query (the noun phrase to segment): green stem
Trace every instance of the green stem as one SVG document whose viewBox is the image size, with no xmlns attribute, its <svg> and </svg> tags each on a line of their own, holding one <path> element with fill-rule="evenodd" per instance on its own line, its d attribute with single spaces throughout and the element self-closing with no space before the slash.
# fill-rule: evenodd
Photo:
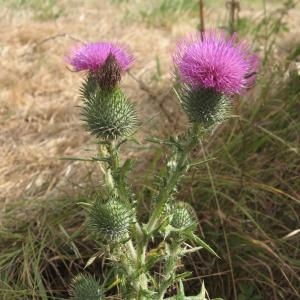
<svg viewBox="0 0 300 300">
<path fill-rule="evenodd" d="M 108 167 L 104 166 L 104 173 L 106 178 L 106 182 L 108 185 L 111 191 L 117 195 L 124 204 L 130 205 L 130 201 L 127 196 L 126 187 L 124 177 L 120 172 L 120 163 L 118 151 L 114 142 L 108 142 L 105 149 L 109 157 L 110 162 Z M 131 260 L 134 264 L 129 265 L 127 261 L 124 261 L 123 264 L 128 273 L 129 276 L 136 277 L 138 271 L 142 269 L 142 267 L 145 263 L 146 252 L 147 246 L 147 242 L 144 234 L 141 228 L 139 223 L 136 223 L 137 250 L 133 243 L 132 239 L 128 240 L 125 245 L 128 251 Z M 142 289 L 148 289 L 148 283 L 147 278 L 145 274 L 140 274 L 132 283 L 133 290 L 129 294 L 130 300 L 134 299 L 137 300 L 143 300 L 146 298 L 140 295 Z"/>
<path fill-rule="evenodd" d="M 115 188 L 115 184 L 114 179 L 112 175 L 111 169 L 106 166 L 107 165 L 101 162 L 100 165 L 100 167 L 104 175 L 105 184 L 109 191 L 109 192 L 113 192 Z M 107 147 L 100 145 L 99 150 L 100 156 L 106 157 L 108 153 L 107 152 Z"/>
<path fill-rule="evenodd" d="M 120 198 L 120 200 L 129 205 L 129 201 L 126 196 L 124 177 L 123 179 L 118 172 L 120 167 L 119 155 L 114 142 L 108 142 L 107 144 L 101 145 L 99 151 L 101 156 L 108 156 L 109 160 L 109 164 L 101 164 L 101 168 L 103 172 L 106 185 L 109 191 L 109 193 L 113 193 Z M 135 278 L 138 270 L 139 266 L 138 252 L 134 246 L 132 238 L 125 243 L 126 250 L 130 259 L 130 263 L 126 260 L 122 261 L 123 266 L 127 272 L 129 277 Z M 141 288 L 147 288 L 147 283 L 142 277 L 135 280 L 130 281 L 130 285 L 127 286 L 128 299 L 143 300 L 144 298 L 139 296 Z M 139 224 L 137 227 L 139 235 L 143 234 Z M 123 253 L 119 252 L 120 256 L 123 256 Z"/>
<path fill-rule="evenodd" d="M 169 286 L 174 283 L 174 277 L 173 277 L 175 272 L 176 266 L 179 256 L 181 250 L 180 245 L 177 241 L 173 241 L 175 242 L 170 246 L 168 256 L 166 262 L 164 271 L 163 276 L 163 280 L 159 287 L 157 300 L 163 300 L 165 294 Z"/>
<path fill-rule="evenodd" d="M 117 151 L 116 151 L 114 142 L 109 142 L 106 147 L 107 151 L 109 155 L 109 161 L 110 161 L 109 165 L 109 169 L 114 182 L 115 182 L 115 187 L 118 191 L 119 189 L 119 179 L 116 175 L 116 173 L 119 167 L 120 162 L 119 161 L 119 156 Z M 118 194 L 120 194 L 119 192 Z"/>
<path fill-rule="evenodd" d="M 148 280 L 144 270 L 144 268 L 146 260 L 146 254 L 147 250 L 148 242 L 147 238 L 141 228 L 139 223 L 135 223 L 136 228 L 137 246 L 137 268 L 138 272 L 140 272 L 139 278 L 138 280 L 140 285 L 140 289 L 147 290 L 148 288 Z M 146 299 L 144 296 L 139 296 L 139 300 Z"/>
<path fill-rule="evenodd" d="M 126 204 L 130 204 L 130 200 L 128 199 L 126 190 L 125 185 L 124 176 L 121 176 L 120 171 L 120 164 L 119 155 L 114 142 L 111 142 L 107 144 L 107 151 L 109 155 L 110 161 L 110 166 L 111 174 L 115 183 L 115 187 L 116 189 L 115 193 L 117 192 L 118 196 L 120 199 L 122 201 Z"/>
<path fill-rule="evenodd" d="M 150 217 L 147 227 L 148 234 L 155 230 L 160 217 L 165 205 L 169 198 L 172 192 L 178 183 L 180 178 L 186 171 L 187 163 L 187 159 L 189 154 L 194 148 L 198 144 L 199 138 L 200 125 L 194 123 L 192 133 L 189 134 L 187 143 L 183 145 L 182 150 L 177 150 L 176 163 L 176 169 L 172 173 L 168 179 L 167 185 L 162 189 L 160 191 L 158 197 L 158 202 L 154 209 L 153 213 Z"/>
<path fill-rule="evenodd" d="M 128 251 L 130 255 L 131 260 L 136 264 L 137 260 L 137 254 L 135 248 L 131 239 L 127 241 L 126 244 Z"/>
<path fill-rule="evenodd" d="M 142 294 L 141 290 L 147 290 L 148 286 L 148 283 L 146 275 L 144 273 L 138 274 L 140 267 L 140 262 L 139 251 L 137 251 L 131 239 L 125 243 L 125 245 L 128 255 L 127 259 L 122 260 L 122 264 L 127 273 L 127 283 L 129 283 L 126 288 L 126 295 L 127 293 L 126 299 L 131 300 L 147 300 Z M 120 248 L 120 256 L 123 256 L 122 250 Z M 137 245 L 139 250 L 139 242 Z"/>
</svg>

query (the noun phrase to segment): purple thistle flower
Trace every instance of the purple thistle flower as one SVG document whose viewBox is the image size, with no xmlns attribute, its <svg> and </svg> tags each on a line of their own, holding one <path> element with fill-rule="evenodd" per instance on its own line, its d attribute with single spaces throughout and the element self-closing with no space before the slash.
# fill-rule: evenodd
<svg viewBox="0 0 300 300">
<path fill-rule="evenodd" d="M 254 84 L 256 71 L 258 64 L 258 59 L 256 55 L 251 55 L 248 48 L 245 43 L 236 43 L 236 34 L 229 38 L 226 38 L 225 33 L 207 32 L 202 37 L 198 34 L 193 36 L 189 39 L 183 40 L 178 46 L 173 59 L 174 63 L 178 70 L 180 78 L 183 82 L 195 88 L 205 88 L 229 95 L 242 93 L 246 89 L 250 87 Z"/>
<path fill-rule="evenodd" d="M 133 57 L 124 47 L 120 45 L 107 42 L 96 42 L 94 43 L 90 43 L 83 46 L 72 51 L 72 52 L 66 59 L 68 63 L 72 65 L 75 71 L 80 71 L 84 70 L 88 71 L 92 73 L 96 73 L 102 67 L 109 56 L 112 55 L 116 61 L 120 68 L 120 71 L 123 72 L 127 70 L 133 61 Z"/>
</svg>

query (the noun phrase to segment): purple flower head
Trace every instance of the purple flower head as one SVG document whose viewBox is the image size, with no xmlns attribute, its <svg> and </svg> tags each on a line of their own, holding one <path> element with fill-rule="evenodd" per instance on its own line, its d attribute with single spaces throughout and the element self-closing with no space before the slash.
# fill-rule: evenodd
<svg viewBox="0 0 300 300">
<path fill-rule="evenodd" d="M 72 51 L 72 53 L 67 58 L 67 62 L 72 65 L 75 71 L 80 71 L 84 70 L 88 71 L 92 73 L 96 73 L 103 65 L 109 56 L 113 56 L 119 66 L 121 73 L 127 70 L 133 61 L 133 57 L 124 47 L 120 45 L 107 42 L 96 42 L 94 43 L 90 43 L 83 46 Z"/>
<path fill-rule="evenodd" d="M 193 36 L 189 39 L 183 40 L 178 46 L 174 56 L 174 63 L 178 70 L 180 78 L 183 82 L 195 88 L 205 88 L 229 95 L 242 93 L 246 89 L 250 87 L 254 84 L 256 71 L 258 64 L 258 59 L 256 55 L 251 55 L 248 48 L 245 43 L 236 43 L 236 34 L 229 38 L 223 32 L 217 33 L 212 31 L 204 33 L 202 37 L 198 34 Z"/>
</svg>

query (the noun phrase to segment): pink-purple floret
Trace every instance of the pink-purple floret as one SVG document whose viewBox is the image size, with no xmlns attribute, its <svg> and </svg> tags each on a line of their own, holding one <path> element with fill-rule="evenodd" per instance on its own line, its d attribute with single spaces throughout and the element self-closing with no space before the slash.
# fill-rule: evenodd
<svg viewBox="0 0 300 300">
<path fill-rule="evenodd" d="M 133 57 L 124 47 L 120 45 L 107 42 L 96 42 L 94 43 L 90 43 L 83 46 L 72 51 L 72 52 L 66 59 L 68 63 L 72 65 L 75 71 L 81 71 L 85 70 L 91 72 L 95 72 L 99 70 L 104 63 L 110 53 L 114 56 L 120 67 L 122 72 L 126 71 L 129 68 L 133 61 Z"/>
<path fill-rule="evenodd" d="M 256 55 L 251 55 L 248 48 L 245 43 L 236 43 L 236 34 L 227 39 L 224 33 L 208 32 L 203 34 L 202 39 L 200 35 L 194 35 L 178 44 L 177 50 L 174 56 L 174 63 L 178 70 L 181 81 L 193 87 L 212 89 L 218 92 L 230 95 L 236 94 L 240 94 L 246 89 L 251 87 L 255 81 L 255 74 L 258 64 L 258 59 Z"/>
</svg>

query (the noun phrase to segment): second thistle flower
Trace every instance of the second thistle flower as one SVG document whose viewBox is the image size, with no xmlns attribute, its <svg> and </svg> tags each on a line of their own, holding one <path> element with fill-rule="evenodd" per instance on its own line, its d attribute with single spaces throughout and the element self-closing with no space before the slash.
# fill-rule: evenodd
<svg viewBox="0 0 300 300">
<path fill-rule="evenodd" d="M 174 57 L 174 62 L 182 87 L 180 91 L 180 96 L 183 107 L 187 114 L 191 122 L 196 122 L 201 123 L 205 128 L 221 122 L 226 118 L 230 105 L 230 97 L 236 94 L 240 94 L 254 84 L 256 71 L 258 63 L 258 59 L 255 55 L 251 54 L 245 43 L 238 43 L 236 40 L 236 34 L 228 38 L 225 33 L 208 32 L 200 36 L 200 34 L 192 36 L 178 44 Z"/>
</svg>

